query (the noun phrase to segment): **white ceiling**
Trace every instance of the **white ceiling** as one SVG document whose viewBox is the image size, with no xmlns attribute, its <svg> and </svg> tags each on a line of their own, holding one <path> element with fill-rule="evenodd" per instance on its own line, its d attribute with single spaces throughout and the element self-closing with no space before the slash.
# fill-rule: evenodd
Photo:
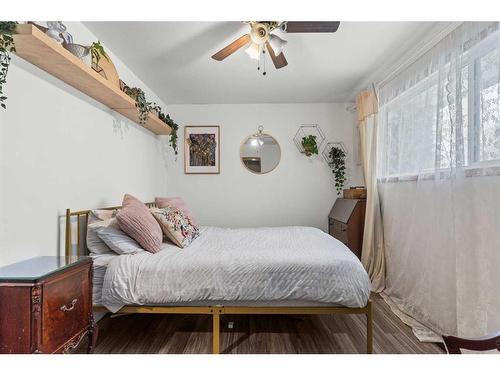
<svg viewBox="0 0 500 375">
<path fill-rule="evenodd" d="M 273 103 L 340 102 L 350 101 L 362 82 L 375 71 L 399 57 L 425 35 L 436 24 L 423 22 L 342 22 L 337 32 L 333 34 L 277 34 L 288 41 L 284 52 L 289 65 L 279 70 L 275 69 L 269 58 L 266 62 L 267 75 L 263 76 L 257 72 L 257 62 L 249 58 L 243 48 L 221 62 L 211 59 L 211 55 L 249 30 L 249 25 L 239 22 L 85 22 L 86 26 L 153 90 L 168 104 Z"/>
</svg>

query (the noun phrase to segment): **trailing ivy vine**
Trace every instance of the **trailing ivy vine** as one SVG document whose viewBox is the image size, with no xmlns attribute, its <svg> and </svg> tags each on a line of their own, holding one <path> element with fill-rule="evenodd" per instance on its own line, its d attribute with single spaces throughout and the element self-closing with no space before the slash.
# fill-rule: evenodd
<svg viewBox="0 0 500 375">
<path fill-rule="evenodd" d="M 148 102 L 142 89 L 138 88 L 131 88 L 125 84 L 123 84 L 122 90 L 128 95 L 135 100 L 135 104 L 138 111 L 139 122 L 143 127 L 146 123 L 150 112 L 156 112 L 159 119 L 170 127 L 171 131 L 169 143 L 177 156 L 178 153 L 178 138 L 177 131 L 179 127 L 178 124 L 174 122 L 168 114 L 165 114 L 160 106 L 153 102 Z"/>
<path fill-rule="evenodd" d="M 169 143 L 173 149 L 176 156 L 178 153 L 178 147 L 177 143 L 178 137 L 177 132 L 178 128 L 178 124 L 174 122 L 168 114 L 164 114 L 162 111 L 161 107 L 155 104 L 152 110 L 156 111 L 158 114 L 159 119 L 168 125 L 171 129 L 171 131 Z"/>
<path fill-rule="evenodd" d="M 11 21 L 2 21 L 0 24 L 0 106 L 6 110 L 5 100 L 7 99 L 3 92 L 3 86 L 6 82 L 7 74 L 11 59 L 10 53 L 16 52 L 13 36 L 12 35 L 16 28 L 17 22 Z"/>
<path fill-rule="evenodd" d="M 342 192 L 343 188 L 346 181 L 346 168 L 345 164 L 346 158 L 346 154 L 341 148 L 337 147 L 332 147 L 329 153 L 329 165 L 334 175 L 335 179 L 335 187 L 339 196 Z"/>
<path fill-rule="evenodd" d="M 152 103 L 147 101 L 143 90 L 137 87 L 131 88 L 125 85 L 122 90 L 129 96 L 135 100 L 135 105 L 138 111 L 139 123 L 144 127 L 147 122 L 148 116 L 152 109 Z"/>
</svg>

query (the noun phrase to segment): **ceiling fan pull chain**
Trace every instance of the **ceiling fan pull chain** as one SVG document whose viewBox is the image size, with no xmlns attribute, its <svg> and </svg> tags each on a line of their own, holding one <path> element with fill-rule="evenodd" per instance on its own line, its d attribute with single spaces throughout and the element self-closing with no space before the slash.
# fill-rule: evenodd
<svg viewBox="0 0 500 375">
<path fill-rule="evenodd" d="M 266 63 L 265 54 L 265 50 L 263 47 L 262 51 L 263 65 L 263 74 L 265 77 L 266 73 L 266 66 L 265 61 Z"/>
</svg>

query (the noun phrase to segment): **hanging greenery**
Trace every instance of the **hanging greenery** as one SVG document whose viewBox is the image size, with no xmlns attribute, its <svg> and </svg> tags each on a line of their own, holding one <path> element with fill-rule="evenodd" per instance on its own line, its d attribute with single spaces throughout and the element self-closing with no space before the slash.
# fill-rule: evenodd
<svg viewBox="0 0 500 375">
<path fill-rule="evenodd" d="M 152 110 L 156 111 L 158 114 L 159 119 L 168 125 L 171 129 L 171 131 L 169 143 L 170 145 L 173 149 L 176 155 L 178 154 L 177 139 L 178 141 L 177 131 L 179 126 L 172 120 L 168 114 L 164 114 L 162 111 L 161 107 L 155 104 Z"/>
<path fill-rule="evenodd" d="M 173 149 L 176 156 L 178 153 L 178 143 L 177 145 L 178 138 L 177 131 L 179 127 L 177 123 L 174 122 L 168 114 L 163 113 L 162 108 L 155 103 L 147 101 L 143 90 L 139 88 L 131 88 L 121 81 L 120 80 L 122 90 L 136 101 L 136 107 L 138 110 L 139 121 L 142 126 L 146 124 L 150 112 L 156 112 L 159 119 L 169 126 L 171 129 L 169 144 Z"/>
<path fill-rule="evenodd" d="M 137 87 L 131 88 L 125 85 L 122 89 L 126 94 L 135 100 L 135 105 L 138 111 L 139 122 L 143 127 L 147 123 L 148 117 L 152 109 L 152 103 L 147 101 L 143 90 Z"/>
<path fill-rule="evenodd" d="M 13 21 L 2 21 L 0 24 L 0 106 L 6 110 L 5 100 L 8 98 L 3 94 L 3 85 L 6 84 L 6 80 L 9 66 L 11 61 L 10 53 L 16 52 L 13 36 L 12 35 L 16 28 L 17 22 Z"/>
<path fill-rule="evenodd" d="M 347 156 L 345 151 L 338 147 L 332 147 L 329 152 L 329 165 L 334 175 L 335 179 L 335 187 L 337 191 L 338 195 L 341 195 L 344 185 L 346 181 L 346 165 L 345 167 L 346 156 Z"/>
<path fill-rule="evenodd" d="M 318 147 L 315 135 L 309 135 L 302 138 L 302 146 L 304 150 L 305 155 L 309 157 L 310 156 L 314 154 L 317 155 L 318 153 Z"/>
</svg>

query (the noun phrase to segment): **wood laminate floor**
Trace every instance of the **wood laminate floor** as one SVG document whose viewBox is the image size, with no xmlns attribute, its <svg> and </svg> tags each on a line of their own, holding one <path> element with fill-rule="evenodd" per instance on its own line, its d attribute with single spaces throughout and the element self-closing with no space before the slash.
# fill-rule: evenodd
<svg viewBox="0 0 500 375">
<path fill-rule="evenodd" d="M 366 343 L 366 319 L 364 315 L 330 315 L 297 317 L 278 315 L 221 315 L 221 342 L 220 349 L 222 353 L 260 354 L 265 353 L 281 354 L 314 353 L 365 353 Z M 191 353 L 211 353 L 211 331 L 212 323 L 211 316 L 143 314 L 131 314 L 112 317 L 108 315 L 99 322 L 99 336 L 95 353 L 117 354 L 134 353 L 168 353 L 172 354 Z M 412 333 L 410 328 L 401 322 L 392 312 L 387 304 L 377 295 L 373 295 L 374 336 L 374 353 L 444 353 L 443 349 L 436 344 L 419 342 Z M 233 328 L 228 327 L 229 322 L 233 322 Z"/>
</svg>

